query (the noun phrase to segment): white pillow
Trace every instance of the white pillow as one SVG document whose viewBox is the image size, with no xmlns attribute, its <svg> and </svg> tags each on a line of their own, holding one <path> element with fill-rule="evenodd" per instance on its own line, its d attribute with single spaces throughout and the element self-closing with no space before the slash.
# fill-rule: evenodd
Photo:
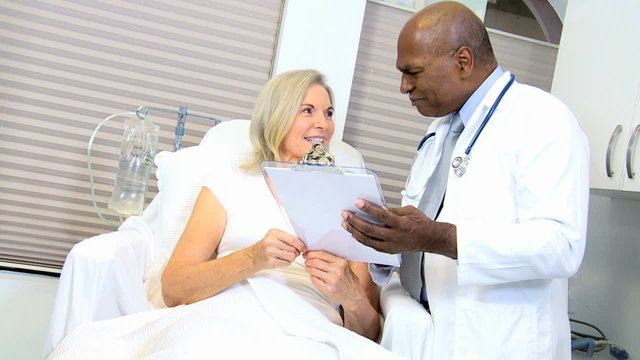
<svg viewBox="0 0 640 360">
<path fill-rule="evenodd" d="M 250 144 L 249 134 L 250 120 L 242 119 L 237 119 L 233 120 L 225 121 L 210 129 L 201 140 L 200 145 L 208 146 L 215 144 L 235 144 L 239 143 L 246 144 Z"/>
<path fill-rule="evenodd" d="M 217 125 L 208 131 L 200 145 L 182 149 L 174 153 L 164 152 L 157 154 L 155 160 L 157 167 L 158 190 L 161 197 L 161 207 L 159 213 L 160 221 L 160 242 L 158 250 L 159 260 L 167 262 L 189 219 L 196 199 L 204 183 L 217 167 L 227 164 L 238 165 L 247 161 L 250 155 L 251 147 L 248 134 L 249 120 L 230 120 Z"/>
<path fill-rule="evenodd" d="M 162 151 L 157 154 L 154 161 L 157 167 L 156 174 L 160 200 L 160 208 L 158 213 L 159 223 L 159 233 L 150 246 L 151 263 L 145 276 L 146 280 L 144 284 L 149 301 L 155 307 L 165 307 L 162 297 L 160 280 L 164 268 L 183 232 L 190 217 L 194 203 L 204 183 L 215 171 L 218 166 L 239 165 L 247 161 L 251 152 L 248 130 L 249 120 L 230 120 L 217 125 L 208 131 L 200 145 L 181 149 L 176 152 Z"/>
<path fill-rule="evenodd" d="M 362 156 L 359 151 L 350 145 L 342 141 L 332 141 L 329 146 L 329 152 L 334 155 L 335 161 L 336 166 L 363 167 L 365 166 Z"/>
<path fill-rule="evenodd" d="M 166 262 L 169 258 L 189 219 L 193 205 L 203 183 L 213 170 L 210 166 L 206 166 L 208 155 L 198 146 L 184 148 L 174 153 L 165 151 L 158 153 L 155 159 L 157 167 L 156 175 L 158 180 L 158 187 L 161 206 L 159 212 L 159 237 L 156 241 L 154 262 Z"/>
</svg>

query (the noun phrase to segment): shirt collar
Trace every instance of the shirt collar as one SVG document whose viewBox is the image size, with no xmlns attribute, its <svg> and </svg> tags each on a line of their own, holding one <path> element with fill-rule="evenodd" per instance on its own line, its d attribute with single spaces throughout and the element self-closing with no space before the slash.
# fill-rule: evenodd
<svg viewBox="0 0 640 360">
<path fill-rule="evenodd" d="M 496 68 L 475 91 L 465 103 L 459 111 L 461 119 L 463 123 L 466 127 L 473 113 L 487 93 L 493 85 L 504 73 L 500 66 L 497 66 Z"/>
</svg>

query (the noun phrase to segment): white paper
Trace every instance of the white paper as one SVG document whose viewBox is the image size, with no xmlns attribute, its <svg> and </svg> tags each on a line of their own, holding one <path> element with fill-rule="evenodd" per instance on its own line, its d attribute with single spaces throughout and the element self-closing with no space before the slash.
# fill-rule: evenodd
<svg viewBox="0 0 640 360">
<path fill-rule="evenodd" d="M 342 220 L 341 211 L 347 210 L 366 218 L 366 214 L 354 207 L 356 199 L 361 198 L 378 205 L 384 204 L 377 178 L 372 172 L 362 173 L 323 171 L 320 166 L 316 171 L 307 166 L 305 170 L 277 167 L 264 167 L 265 171 L 272 190 L 288 218 L 295 233 L 306 245 L 308 250 L 323 250 L 349 260 L 397 266 L 400 266 L 400 255 L 379 252 L 360 243 L 341 227 Z"/>
</svg>

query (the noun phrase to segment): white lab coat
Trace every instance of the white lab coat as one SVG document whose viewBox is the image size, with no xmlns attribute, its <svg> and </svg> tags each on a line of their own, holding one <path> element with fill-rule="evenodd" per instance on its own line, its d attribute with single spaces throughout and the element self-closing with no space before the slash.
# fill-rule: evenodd
<svg viewBox="0 0 640 360">
<path fill-rule="evenodd" d="M 566 360 L 571 359 L 567 298 L 568 278 L 578 270 L 584 253 L 588 202 L 588 147 L 586 139 L 572 114 L 559 100 L 542 90 L 515 82 L 506 94 L 472 149 L 466 173 L 460 178 L 450 169 L 444 207 L 437 221 L 453 223 L 457 226 L 458 260 L 430 253 L 425 253 L 425 279 L 434 325 L 432 358 L 439 360 L 455 359 Z M 419 193 L 436 165 L 449 124 L 450 115 L 433 122 L 429 130 L 437 135 L 427 140 L 417 155 L 403 199 L 403 205 L 418 205 L 420 195 L 411 199 L 410 194 Z M 475 111 L 456 144 L 452 158 L 462 155 L 492 104 L 509 79 L 510 73 L 504 73 L 493 86 Z"/>
</svg>

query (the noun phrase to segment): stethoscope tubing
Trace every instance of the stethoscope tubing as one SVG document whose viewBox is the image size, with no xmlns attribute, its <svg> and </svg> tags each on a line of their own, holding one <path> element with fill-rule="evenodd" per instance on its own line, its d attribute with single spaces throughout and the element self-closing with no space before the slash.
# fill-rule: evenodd
<svg viewBox="0 0 640 360">
<path fill-rule="evenodd" d="M 507 91 L 515 81 L 515 76 L 511 73 L 509 82 L 506 85 L 502 90 L 496 99 L 474 135 L 469 145 L 465 151 L 465 155 L 469 155 L 476 141 L 483 130 Z"/>
<path fill-rule="evenodd" d="M 469 159 L 469 155 L 478 138 L 482 132 L 498 106 L 504 96 L 515 80 L 515 77 L 512 73 L 508 82 L 502 90 L 494 102 L 484 118 L 469 144 L 464 153 L 465 154 L 464 161 L 465 162 L 464 166 L 466 166 L 466 163 Z M 423 146 L 426 141 L 431 138 L 435 136 L 435 132 L 427 134 L 420 142 L 418 146 L 417 152 L 419 153 Z M 411 173 L 406 181 L 405 188 L 405 193 L 407 188 L 410 181 Z M 412 198 L 416 198 L 418 196 L 406 195 Z M 417 153 L 413 163 L 417 160 Z M 463 170 L 461 174 L 464 174 L 464 170 Z"/>
</svg>

